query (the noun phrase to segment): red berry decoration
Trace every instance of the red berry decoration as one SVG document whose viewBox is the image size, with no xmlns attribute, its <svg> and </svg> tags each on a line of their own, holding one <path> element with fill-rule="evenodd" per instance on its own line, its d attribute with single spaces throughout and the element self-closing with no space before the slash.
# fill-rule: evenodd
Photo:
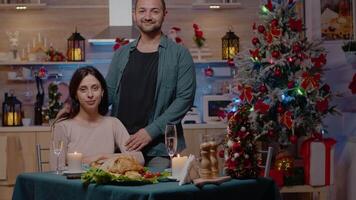
<svg viewBox="0 0 356 200">
<path fill-rule="evenodd" d="M 212 77 L 214 73 L 214 70 L 209 66 L 208 68 L 204 69 L 204 72 L 205 76 L 210 77 Z"/>
<path fill-rule="evenodd" d="M 273 51 L 272 53 L 272 57 L 275 58 L 279 58 L 280 56 L 280 52 L 278 51 Z"/>
<path fill-rule="evenodd" d="M 265 31 L 265 27 L 263 25 L 259 25 L 257 29 L 259 33 L 264 33 Z"/>
<path fill-rule="evenodd" d="M 288 89 L 294 88 L 295 84 L 294 81 L 289 81 L 287 85 Z"/>
<path fill-rule="evenodd" d="M 261 93 L 265 93 L 269 90 L 267 88 L 264 84 L 259 87 L 259 90 Z"/>
<path fill-rule="evenodd" d="M 271 26 L 273 27 L 277 27 L 278 25 L 278 20 L 277 19 L 273 19 L 271 22 Z"/>
<path fill-rule="evenodd" d="M 301 48 L 299 44 L 294 44 L 292 48 L 293 48 L 293 52 L 295 53 L 299 53 L 301 50 Z"/>
<path fill-rule="evenodd" d="M 220 150 L 219 153 L 218 153 L 220 158 L 224 158 L 225 152 L 224 150 Z"/>
<path fill-rule="evenodd" d="M 283 113 L 284 110 L 282 105 L 279 104 L 277 108 L 277 112 L 279 113 Z"/>
<path fill-rule="evenodd" d="M 292 134 L 289 138 L 289 139 L 292 144 L 296 144 L 298 139 L 297 136 L 293 135 Z"/>
<path fill-rule="evenodd" d="M 281 77 L 281 71 L 278 67 L 276 70 L 275 68 L 274 75 L 277 77 Z"/>
<path fill-rule="evenodd" d="M 267 135 L 270 137 L 274 137 L 274 131 L 272 130 L 268 130 Z"/>
<path fill-rule="evenodd" d="M 258 38 L 256 37 L 255 36 L 252 40 L 252 44 L 255 45 L 259 44 L 260 42 Z"/>
</svg>

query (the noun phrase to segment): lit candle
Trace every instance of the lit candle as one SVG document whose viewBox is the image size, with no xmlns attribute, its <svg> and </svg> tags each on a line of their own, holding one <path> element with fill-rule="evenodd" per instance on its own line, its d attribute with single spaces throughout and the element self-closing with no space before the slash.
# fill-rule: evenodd
<svg viewBox="0 0 356 200">
<path fill-rule="evenodd" d="M 72 51 L 74 51 L 73 54 L 74 54 L 73 57 L 74 55 L 73 60 L 81 60 L 81 49 L 80 48 L 76 48 Z"/>
<path fill-rule="evenodd" d="M 82 154 L 80 153 L 75 152 L 73 153 L 68 153 L 67 155 L 68 167 L 68 171 L 81 171 L 82 169 Z"/>
<path fill-rule="evenodd" d="M 18 113 L 14 112 L 11 112 L 7 113 L 7 124 L 8 126 L 19 125 L 18 121 L 19 117 L 18 119 Z"/>
<path fill-rule="evenodd" d="M 35 37 L 33 40 L 33 48 L 35 48 L 36 44 Z"/>
<path fill-rule="evenodd" d="M 181 175 L 186 162 L 188 158 L 189 157 L 185 156 L 180 157 L 179 153 L 178 156 L 173 158 L 172 161 L 172 177 L 178 179 L 178 181 Z"/>
<path fill-rule="evenodd" d="M 40 44 L 41 41 L 41 36 L 39 31 L 38 36 L 38 40 Z"/>
</svg>

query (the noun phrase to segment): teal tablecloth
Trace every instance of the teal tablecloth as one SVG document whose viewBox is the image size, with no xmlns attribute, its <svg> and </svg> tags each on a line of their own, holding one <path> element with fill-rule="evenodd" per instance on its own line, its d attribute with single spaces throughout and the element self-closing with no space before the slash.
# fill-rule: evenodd
<svg viewBox="0 0 356 200">
<path fill-rule="evenodd" d="M 136 186 L 100 185 L 91 184 L 88 188 L 84 188 L 80 180 L 70 180 L 63 176 L 47 173 L 25 173 L 18 176 L 16 182 L 13 194 L 13 200 L 81 200 L 79 199 L 93 200 L 161 200 L 165 199 L 170 200 L 187 200 L 195 199 L 199 200 L 220 199 L 257 200 L 268 200 L 279 199 L 279 193 L 273 181 L 265 178 L 245 180 L 232 180 L 219 185 L 206 185 L 201 189 L 192 184 L 179 186 L 177 182 L 163 182 L 156 184 Z"/>
</svg>

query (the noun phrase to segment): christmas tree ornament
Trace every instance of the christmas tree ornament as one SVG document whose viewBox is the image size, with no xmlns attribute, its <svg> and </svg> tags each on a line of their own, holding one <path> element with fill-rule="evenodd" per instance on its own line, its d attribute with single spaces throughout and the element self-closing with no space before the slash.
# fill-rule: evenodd
<svg viewBox="0 0 356 200">
<path fill-rule="evenodd" d="M 271 26 L 273 27 L 277 27 L 279 22 L 278 23 L 278 19 L 273 19 L 271 22 Z"/>
<path fill-rule="evenodd" d="M 296 144 L 298 139 L 296 135 L 292 134 L 294 135 L 292 135 L 289 137 L 289 141 L 293 144 Z"/>
<path fill-rule="evenodd" d="M 280 56 L 280 52 L 278 51 L 272 51 L 272 57 L 278 59 Z"/>
<path fill-rule="evenodd" d="M 259 33 L 264 33 L 265 31 L 265 27 L 263 25 L 259 25 L 257 29 Z"/>
<path fill-rule="evenodd" d="M 252 40 L 252 44 L 255 45 L 259 44 L 260 42 L 258 38 L 256 37 L 255 36 Z"/>
<path fill-rule="evenodd" d="M 209 65 L 208 67 L 204 69 L 204 75 L 207 77 L 212 77 L 214 75 L 214 71 Z"/>
<path fill-rule="evenodd" d="M 280 150 L 282 151 L 278 152 L 276 156 L 274 165 L 277 170 L 282 172 L 285 173 L 289 173 L 290 171 L 294 166 L 294 159 L 292 155 L 287 151 L 285 150 Z"/>
<path fill-rule="evenodd" d="M 278 68 L 276 68 L 274 72 L 274 76 L 277 77 L 281 77 L 282 73 L 280 69 Z"/>
<path fill-rule="evenodd" d="M 261 84 L 263 85 L 260 85 L 259 90 L 261 93 L 266 93 L 268 90 L 265 84 Z"/>
<path fill-rule="evenodd" d="M 293 81 L 289 81 L 287 85 L 288 89 L 291 89 L 295 87 L 295 82 Z"/>
</svg>

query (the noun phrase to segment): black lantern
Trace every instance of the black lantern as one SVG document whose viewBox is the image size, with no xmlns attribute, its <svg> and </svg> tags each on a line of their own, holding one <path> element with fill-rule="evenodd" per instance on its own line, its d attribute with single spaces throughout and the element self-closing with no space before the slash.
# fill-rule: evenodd
<svg viewBox="0 0 356 200">
<path fill-rule="evenodd" d="M 239 37 L 230 29 L 225 35 L 222 39 L 222 59 L 224 60 L 233 59 L 233 58 L 239 51 Z"/>
<path fill-rule="evenodd" d="M 5 93 L 5 98 L 2 107 L 2 122 L 3 126 L 22 126 L 22 104 L 16 97 L 11 94 L 11 95 L 9 98 L 7 93 Z"/>
<path fill-rule="evenodd" d="M 85 38 L 80 35 L 81 34 L 76 31 L 68 38 L 67 43 L 67 60 L 70 61 L 85 61 Z"/>
</svg>

